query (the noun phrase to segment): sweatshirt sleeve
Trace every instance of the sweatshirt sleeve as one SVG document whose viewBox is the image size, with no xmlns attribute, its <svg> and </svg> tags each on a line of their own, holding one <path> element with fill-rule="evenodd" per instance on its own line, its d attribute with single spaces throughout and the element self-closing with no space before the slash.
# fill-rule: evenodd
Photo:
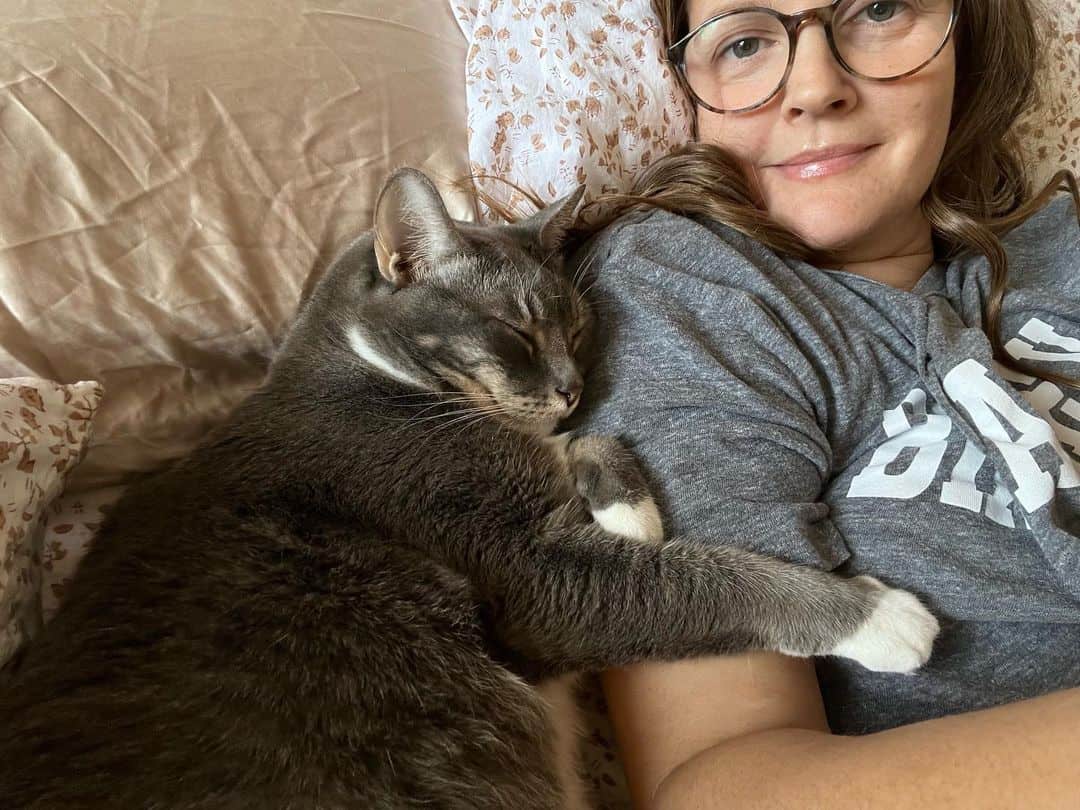
<svg viewBox="0 0 1080 810">
<path fill-rule="evenodd" d="M 732 544 L 796 562 L 833 570 L 849 556 L 842 538 L 830 520 L 828 506 L 818 500 L 830 475 L 831 452 L 806 384 L 814 372 L 794 340 L 755 293 L 755 287 L 769 282 L 753 259 L 692 220 L 661 213 L 610 227 L 594 241 L 588 259 L 595 277 L 590 295 L 599 316 L 593 362 L 586 389 L 586 405 L 576 426 L 581 432 L 617 435 L 634 450 L 643 463 L 664 517 L 668 537 L 678 536 L 699 542 Z"/>
</svg>

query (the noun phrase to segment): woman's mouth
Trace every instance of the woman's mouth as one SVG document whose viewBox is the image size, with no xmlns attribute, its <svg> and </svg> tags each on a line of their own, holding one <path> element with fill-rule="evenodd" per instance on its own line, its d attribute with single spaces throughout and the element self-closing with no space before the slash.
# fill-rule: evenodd
<svg viewBox="0 0 1080 810">
<path fill-rule="evenodd" d="M 862 161 L 877 145 L 848 144 L 819 150 L 805 151 L 779 164 L 774 164 L 768 167 L 778 170 L 785 177 L 792 180 L 802 180 L 822 178 L 843 173 Z"/>
</svg>

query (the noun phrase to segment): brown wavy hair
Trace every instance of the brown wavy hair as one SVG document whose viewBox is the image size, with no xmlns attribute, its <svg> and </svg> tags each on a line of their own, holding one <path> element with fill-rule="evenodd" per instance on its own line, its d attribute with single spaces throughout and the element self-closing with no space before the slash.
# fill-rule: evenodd
<svg viewBox="0 0 1080 810">
<path fill-rule="evenodd" d="M 1013 126 L 1037 101 L 1036 78 L 1045 49 L 1040 46 L 1041 27 L 1031 0 L 968 0 L 961 8 L 955 32 L 956 86 L 950 131 L 939 167 L 920 205 L 932 227 L 936 259 L 946 260 L 967 252 L 985 256 L 991 269 L 991 292 L 984 311 L 984 327 L 998 361 L 1014 369 L 1075 387 L 1079 382 L 1044 370 L 1035 371 L 1005 354 L 1000 331 L 1001 304 L 1007 287 L 1008 263 L 1000 238 L 1046 205 L 1060 191 L 1070 192 L 1080 212 L 1080 193 L 1075 176 L 1061 170 L 1037 194 L 1033 194 Z M 703 216 L 719 221 L 780 253 L 811 262 L 826 260 L 793 233 L 774 222 L 760 205 L 748 180 L 732 154 L 716 144 L 694 142 L 674 150 L 640 173 L 627 193 L 601 195 L 581 208 L 576 233 L 585 238 L 629 211 L 648 206 L 690 216 Z M 668 45 L 678 40 L 689 30 L 685 0 L 652 0 Z M 476 186 L 478 196 L 496 213 L 511 221 L 517 215 Z M 518 188 L 530 201 L 541 207 L 539 196 Z"/>
</svg>

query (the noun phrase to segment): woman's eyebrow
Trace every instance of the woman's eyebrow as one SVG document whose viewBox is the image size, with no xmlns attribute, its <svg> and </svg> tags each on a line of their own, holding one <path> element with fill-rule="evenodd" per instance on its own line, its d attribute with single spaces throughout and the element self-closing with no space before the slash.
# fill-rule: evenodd
<svg viewBox="0 0 1080 810">
<path fill-rule="evenodd" d="M 715 1 L 706 5 L 704 14 L 700 17 L 699 24 L 724 12 L 737 9 L 754 7 L 775 8 L 775 3 L 771 0 L 713 0 Z"/>
</svg>

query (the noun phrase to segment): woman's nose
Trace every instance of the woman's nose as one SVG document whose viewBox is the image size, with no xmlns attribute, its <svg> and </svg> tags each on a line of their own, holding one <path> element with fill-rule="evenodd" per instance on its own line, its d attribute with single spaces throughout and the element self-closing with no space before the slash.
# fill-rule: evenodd
<svg viewBox="0 0 1080 810">
<path fill-rule="evenodd" d="M 840 111 L 850 111 L 857 104 L 857 93 L 852 78 L 836 60 L 829 46 L 823 26 L 816 21 L 805 26 L 799 33 L 794 60 L 788 80 L 782 93 L 782 110 L 785 117 L 793 120 L 805 115 L 817 116 Z"/>
</svg>

